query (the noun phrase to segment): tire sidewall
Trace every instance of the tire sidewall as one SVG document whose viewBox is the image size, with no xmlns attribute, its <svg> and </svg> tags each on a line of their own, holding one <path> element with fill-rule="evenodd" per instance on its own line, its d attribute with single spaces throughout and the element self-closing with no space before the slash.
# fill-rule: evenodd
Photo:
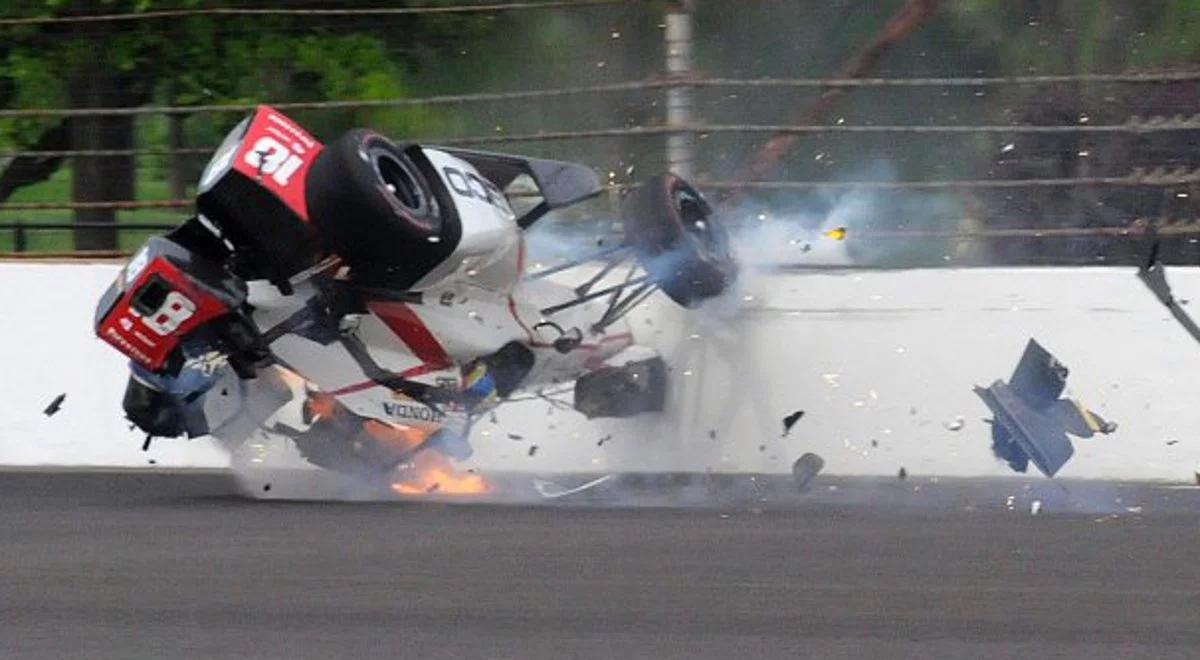
<svg viewBox="0 0 1200 660">
<path fill-rule="evenodd" d="M 360 278 L 376 284 L 404 288 L 419 280 L 452 253 L 461 237 L 461 223 L 453 203 L 429 161 L 416 145 L 405 148 L 372 131 L 357 129 L 345 134 L 325 148 L 313 164 L 307 184 L 306 196 L 310 215 L 328 249 L 342 258 Z M 381 174 L 381 167 L 401 168 L 422 204 L 404 204 L 387 186 L 388 182 Z"/>
</svg>

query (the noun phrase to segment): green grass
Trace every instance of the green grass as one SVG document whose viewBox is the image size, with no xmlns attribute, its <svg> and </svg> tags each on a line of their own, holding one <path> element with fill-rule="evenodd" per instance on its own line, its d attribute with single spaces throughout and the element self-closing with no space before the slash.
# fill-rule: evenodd
<svg viewBox="0 0 1200 660">
<path fill-rule="evenodd" d="M 63 167 L 46 181 L 23 188 L 15 192 L 7 202 L 25 203 L 69 202 L 71 198 L 71 172 L 69 167 Z M 117 214 L 117 223 L 124 226 L 161 223 L 176 224 L 187 216 L 188 209 L 156 208 L 149 209 L 120 210 Z M 30 252 L 44 252 L 67 251 L 74 249 L 71 230 L 27 230 L 26 235 L 26 250 Z M 20 222 L 72 222 L 75 216 L 70 209 L 42 209 L 32 210 L 17 209 L 13 210 L 0 210 L 0 224 L 8 225 Z M 137 199 L 142 200 L 165 200 L 171 198 L 166 182 L 154 176 L 148 168 L 139 168 L 137 183 Z M 118 235 L 119 247 L 124 250 L 135 249 L 158 230 L 121 230 Z M 13 231 L 0 231 L 0 252 L 10 252 L 16 250 Z"/>
</svg>

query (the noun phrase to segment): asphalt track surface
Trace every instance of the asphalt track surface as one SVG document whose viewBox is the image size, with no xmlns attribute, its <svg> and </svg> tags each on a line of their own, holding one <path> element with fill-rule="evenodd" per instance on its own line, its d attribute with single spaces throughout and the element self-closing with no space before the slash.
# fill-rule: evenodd
<svg viewBox="0 0 1200 660">
<path fill-rule="evenodd" d="M 1200 493 L 1144 485 L 1022 486 L 1012 482 L 977 484 L 911 479 L 888 484 L 819 479 L 807 495 L 781 490 L 748 497 L 736 487 L 670 508 L 597 498 L 559 505 L 254 501 L 238 496 L 229 478 L 221 475 L 57 474 L 0 473 L 0 658 L 178 659 L 191 658 L 798 658 L 1200 658 Z M 636 498 L 673 486 L 639 481 L 621 497 Z M 1032 516 L 1032 501 L 1045 497 L 1044 508 Z"/>
</svg>

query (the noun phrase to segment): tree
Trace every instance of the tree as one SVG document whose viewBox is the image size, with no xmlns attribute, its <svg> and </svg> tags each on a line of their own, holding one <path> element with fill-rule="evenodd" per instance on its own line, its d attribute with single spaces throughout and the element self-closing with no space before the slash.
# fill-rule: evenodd
<svg viewBox="0 0 1200 660">
<path fill-rule="evenodd" d="M 396 35 L 437 44 L 437 35 L 456 30 L 468 35 L 484 26 L 480 21 L 450 15 L 403 15 L 384 20 L 351 16 L 318 18 L 301 15 L 238 16 L 200 14 L 120 21 L 46 22 L 0 28 L 0 106 L 20 108 L 68 107 L 72 109 L 133 108 L 154 102 L 176 105 L 397 98 L 409 95 L 404 68 L 412 62 L 412 52 L 394 47 Z M 136 118 L 132 115 L 80 114 L 66 120 L 37 118 L 0 121 L 0 139 L 19 148 L 90 150 L 131 150 L 135 148 Z M 80 16 L 196 9 L 219 5 L 209 0 L 34 0 L 0 10 L 3 18 Z M 73 201 L 96 202 L 135 199 L 135 164 L 133 156 L 73 157 Z M 431 114 L 417 110 L 383 114 L 376 112 L 298 113 L 316 132 L 365 118 L 382 129 L 411 129 L 434 121 Z M 14 159 L 0 174 L 0 202 L 18 188 L 49 177 L 63 161 L 52 159 Z M 116 227 L 76 230 L 76 249 L 115 249 Z M 237 117 L 211 115 L 194 119 L 192 131 L 212 143 Z M 78 209 L 76 221 L 113 226 L 117 213 L 112 209 Z M 182 146 L 186 142 L 185 114 L 170 121 L 171 146 Z M 172 168 L 178 190 L 184 162 L 176 160 Z M 271 1 L 254 4 L 256 9 L 282 7 L 289 3 Z M 339 2 L 308 3 L 306 7 L 338 8 Z M 392 3 L 367 1 L 355 6 L 396 6 Z"/>
</svg>

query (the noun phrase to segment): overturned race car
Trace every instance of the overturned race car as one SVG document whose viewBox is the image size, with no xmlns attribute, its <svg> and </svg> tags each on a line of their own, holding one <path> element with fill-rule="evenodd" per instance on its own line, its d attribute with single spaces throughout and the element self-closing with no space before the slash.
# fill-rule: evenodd
<svg viewBox="0 0 1200 660">
<path fill-rule="evenodd" d="M 524 231 L 549 212 L 593 198 L 603 191 L 595 172 L 581 165 L 508 155 L 398 143 L 370 130 L 355 129 L 324 145 L 280 112 L 263 105 L 231 131 L 203 172 L 198 188 L 197 213 L 167 235 L 150 239 L 130 260 L 97 306 L 95 333 L 130 359 L 131 372 L 124 399 L 125 415 L 151 437 L 214 436 L 232 448 L 262 429 L 288 437 L 308 463 L 365 479 L 393 480 L 423 452 L 463 460 L 472 454 L 468 436 L 473 422 L 521 390 L 574 382 L 574 407 L 589 417 L 625 417 L 663 409 L 668 370 L 658 357 L 615 364 L 612 359 L 634 343 L 624 315 L 658 289 L 681 306 L 692 307 L 725 291 L 738 274 L 724 229 L 704 199 L 689 184 L 668 173 L 645 182 L 622 199 L 624 237 L 581 259 L 527 273 Z M 558 272 L 579 268 L 582 276 L 564 284 Z"/>
</svg>

